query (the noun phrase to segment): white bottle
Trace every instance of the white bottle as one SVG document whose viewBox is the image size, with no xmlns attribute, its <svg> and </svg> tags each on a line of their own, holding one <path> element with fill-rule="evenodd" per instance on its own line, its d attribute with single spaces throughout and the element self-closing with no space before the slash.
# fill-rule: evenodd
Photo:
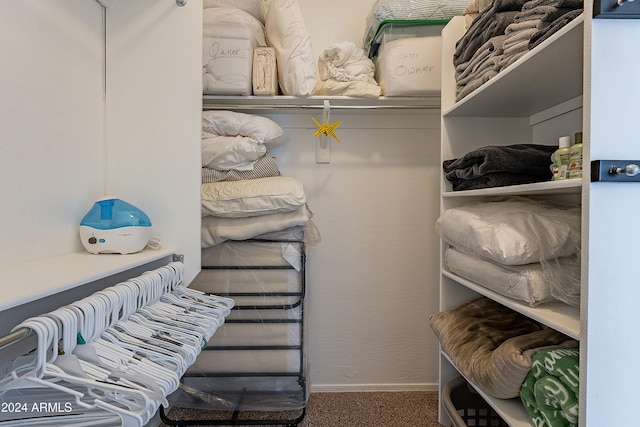
<svg viewBox="0 0 640 427">
<path fill-rule="evenodd" d="M 569 162 L 570 153 L 571 137 L 569 136 L 564 136 L 559 138 L 559 148 L 553 153 L 552 158 L 553 163 L 552 167 L 553 175 L 553 180 L 562 180 L 568 178 Z"/>
</svg>

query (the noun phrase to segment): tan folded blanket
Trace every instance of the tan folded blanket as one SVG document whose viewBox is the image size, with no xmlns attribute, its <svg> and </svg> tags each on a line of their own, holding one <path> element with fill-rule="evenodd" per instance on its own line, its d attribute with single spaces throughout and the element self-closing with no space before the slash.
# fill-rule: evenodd
<svg viewBox="0 0 640 427">
<path fill-rule="evenodd" d="M 498 398 L 513 398 L 519 396 L 521 385 L 532 366 L 532 356 L 539 351 L 551 347 L 577 348 L 579 343 L 554 330 L 547 328 L 528 318 L 485 297 L 481 297 L 450 311 L 440 312 L 431 317 L 430 324 L 441 344 L 442 348 L 463 375 L 486 393 Z"/>
</svg>

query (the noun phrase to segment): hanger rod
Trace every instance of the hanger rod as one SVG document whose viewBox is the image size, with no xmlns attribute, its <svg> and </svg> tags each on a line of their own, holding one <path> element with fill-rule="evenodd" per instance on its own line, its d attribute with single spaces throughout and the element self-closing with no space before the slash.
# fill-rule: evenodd
<svg viewBox="0 0 640 427">
<path fill-rule="evenodd" d="M 4 336 L 0 337 L 0 350 L 5 348 L 24 339 L 33 335 L 33 331 L 28 328 L 20 328 Z"/>
<path fill-rule="evenodd" d="M 203 104 L 203 110 L 284 110 L 307 109 L 323 109 L 324 105 L 313 104 L 279 105 L 269 104 Z M 335 110 L 339 109 L 360 110 L 382 110 L 405 109 L 421 110 L 430 109 L 440 109 L 439 105 L 380 105 L 336 105 L 332 104 L 330 108 Z"/>
</svg>

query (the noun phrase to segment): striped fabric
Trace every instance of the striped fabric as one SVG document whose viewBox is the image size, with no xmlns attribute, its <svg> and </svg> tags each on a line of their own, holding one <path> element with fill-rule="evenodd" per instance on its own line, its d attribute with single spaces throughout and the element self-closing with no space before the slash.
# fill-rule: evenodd
<svg viewBox="0 0 640 427">
<path fill-rule="evenodd" d="M 226 181 L 235 181 L 251 179 L 263 178 L 267 177 L 280 176 L 281 174 L 274 157 L 268 153 L 254 163 L 254 169 L 246 171 L 230 170 L 219 170 L 207 168 L 202 168 L 202 184 Z"/>
</svg>

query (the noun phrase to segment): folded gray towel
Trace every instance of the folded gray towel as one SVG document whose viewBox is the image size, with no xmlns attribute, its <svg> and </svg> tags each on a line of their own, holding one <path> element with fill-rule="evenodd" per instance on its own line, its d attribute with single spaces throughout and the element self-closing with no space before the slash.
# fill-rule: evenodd
<svg viewBox="0 0 640 427">
<path fill-rule="evenodd" d="M 494 36 L 482 45 L 468 62 L 459 65 L 455 70 L 457 83 L 460 84 L 466 84 L 462 81 L 480 69 L 482 69 L 486 61 L 493 56 L 500 55 L 502 52 L 502 46 L 506 38 L 505 34 L 498 36 Z"/>
<path fill-rule="evenodd" d="M 443 161 L 443 167 L 446 179 L 458 186 L 465 185 L 459 181 L 470 180 L 488 181 L 488 176 L 505 178 L 505 175 L 513 175 L 513 180 L 520 184 L 524 176 L 525 182 L 533 182 L 549 180 L 553 177 L 550 169 L 551 161 L 550 156 L 558 147 L 535 144 L 514 144 L 506 146 L 487 146 L 471 151 L 460 158 Z"/>
<path fill-rule="evenodd" d="M 535 175 L 521 175 L 506 173 L 492 173 L 473 179 L 452 181 L 452 190 L 457 191 L 501 187 L 507 186 L 533 183 L 547 181 L 550 179 Z"/>
<path fill-rule="evenodd" d="M 583 13 L 583 9 L 577 9 L 569 12 L 561 16 L 555 20 L 548 26 L 540 30 L 531 37 L 529 41 L 529 49 L 532 49 L 541 43 L 559 30 L 574 19 Z"/>
<path fill-rule="evenodd" d="M 480 47 L 488 40 L 495 36 L 503 34 L 507 26 L 512 23 L 520 9 L 499 11 L 493 11 L 492 7 L 482 12 L 473 22 L 471 26 L 463 36 L 456 44 L 453 61 L 454 65 L 456 66 L 469 61 Z M 523 2 L 525 0 L 516 0 Z"/>
</svg>

